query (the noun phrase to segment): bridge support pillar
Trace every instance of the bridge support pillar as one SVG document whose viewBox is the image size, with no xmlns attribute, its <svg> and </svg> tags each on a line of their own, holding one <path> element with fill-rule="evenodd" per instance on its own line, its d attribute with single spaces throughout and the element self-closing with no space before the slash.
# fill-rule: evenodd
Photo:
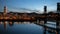
<svg viewBox="0 0 60 34">
<path fill-rule="evenodd" d="M 46 21 L 48 20 L 44 19 L 44 24 L 48 22 Z"/>
<path fill-rule="evenodd" d="M 59 34 L 59 23 L 60 25 L 59 21 L 56 21 L 56 31 L 57 33 L 55 34 Z"/>
<path fill-rule="evenodd" d="M 46 27 L 44 25 L 44 34 L 46 34 Z"/>
</svg>

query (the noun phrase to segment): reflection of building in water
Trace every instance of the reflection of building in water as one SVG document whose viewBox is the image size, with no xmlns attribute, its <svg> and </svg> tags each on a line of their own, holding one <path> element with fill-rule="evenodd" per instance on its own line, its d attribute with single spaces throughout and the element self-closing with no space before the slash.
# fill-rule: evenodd
<svg viewBox="0 0 60 34">
<path fill-rule="evenodd" d="M 12 21 L 10 21 L 9 24 L 12 24 Z"/>
<path fill-rule="evenodd" d="M 14 22 L 12 21 L 10 21 L 9 24 L 11 26 L 13 26 Z"/>
<path fill-rule="evenodd" d="M 4 29 L 8 28 L 5 26 L 7 26 L 7 22 L 5 20 L 4 23 Z"/>
<path fill-rule="evenodd" d="M 1 21 L 0 24 L 3 24 Z"/>
<path fill-rule="evenodd" d="M 57 11 L 60 12 L 60 3 L 57 3 Z"/>
</svg>

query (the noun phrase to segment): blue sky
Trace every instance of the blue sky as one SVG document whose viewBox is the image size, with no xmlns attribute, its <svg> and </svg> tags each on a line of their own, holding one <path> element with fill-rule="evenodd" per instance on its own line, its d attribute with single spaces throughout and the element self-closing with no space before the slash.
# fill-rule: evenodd
<svg viewBox="0 0 60 34">
<path fill-rule="evenodd" d="M 8 10 L 13 10 L 11 11 L 16 10 L 20 11 L 19 10 L 19 8 L 24 8 L 32 10 L 38 10 L 42 12 L 44 7 L 44 5 L 46 5 L 48 9 L 46 10 L 50 11 L 53 10 L 51 11 L 56 10 L 57 5 L 56 7 L 58 1 L 59 3 L 60 1 L 60 0 L 0 0 L 0 8 L 1 6 L 0 10 L 1 12 L 3 10 L 3 6 L 6 4 L 8 8 Z M 18 9 L 15 9 L 16 8 Z"/>
</svg>

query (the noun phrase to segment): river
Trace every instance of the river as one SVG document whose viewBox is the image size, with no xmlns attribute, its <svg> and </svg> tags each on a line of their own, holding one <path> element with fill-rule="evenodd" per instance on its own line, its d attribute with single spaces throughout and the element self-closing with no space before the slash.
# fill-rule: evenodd
<svg viewBox="0 0 60 34">
<path fill-rule="evenodd" d="M 56 32 L 52 32 L 44 29 L 46 28 L 40 25 L 35 24 L 32 22 L 0 22 L 0 34 L 56 34 Z M 53 22 L 47 22 L 50 23 L 54 24 L 53 28 L 54 26 L 55 28 L 55 23 Z"/>
</svg>

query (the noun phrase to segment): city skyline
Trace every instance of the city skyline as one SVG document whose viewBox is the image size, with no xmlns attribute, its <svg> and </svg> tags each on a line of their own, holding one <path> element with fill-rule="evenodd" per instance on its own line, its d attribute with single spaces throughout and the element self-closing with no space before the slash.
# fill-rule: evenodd
<svg viewBox="0 0 60 34">
<path fill-rule="evenodd" d="M 39 11 L 39 12 L 43 12 L 44 9 L 43 9 L 46 4 L 47 8 L 48 11 L 54 11 L 57 10 L 57 2 L 60 2 L 60 0 L 0 0 L 0 6 L 1 8 L 0 8 L 0 11 L 3 11 L 3 8 L 5 6 L 6 3 L 6 6 L 7 6 L 8 10 L 10 10 L 10 11 L 15 11 L 16 12 L 17 11 L 17 12 L 20 12 L 21 11 L 22 12 L 21 9 L 23 9 L 24 10 L 23 12 L 26 11 L 26 12 L 33 12 L 31 10 L 33 10 L 33 11 Z M 30 11 L 26 11 L 26 10 L 30 10 Z M 24 9 L 25 9 L 25 10 Z"/>
</svg>

